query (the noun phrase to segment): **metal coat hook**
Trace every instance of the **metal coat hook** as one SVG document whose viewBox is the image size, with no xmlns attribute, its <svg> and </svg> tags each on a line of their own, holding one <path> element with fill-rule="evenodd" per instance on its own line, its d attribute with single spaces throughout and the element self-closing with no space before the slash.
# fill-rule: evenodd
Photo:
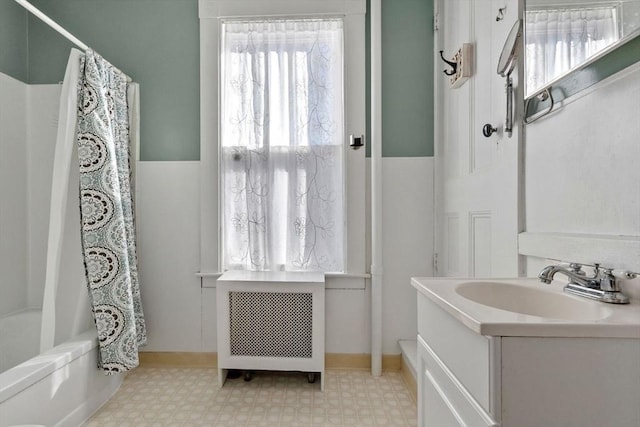
<svg viewBox="0 0 640 427">
<path fill-rule="evenodd" d="M 496 21 L 500 21 L 504 19 L 504 14 L 507 8 L 506 5 L 502 8 L 499 8 L 498 10 L 498 14 L 496 18 Z"/>
<path fill-rule="evenodd" d="M 440 52 L 441 59 L 450 66 L 452 67 L 452 71 L 444 70 L 443 69 L 444 74 L 448 76 L 451 76 L 456 74 L 458 64 L 457 63 L 457 62 L 450 61 L 444 58 L 442 49 Z"/>
</svg>

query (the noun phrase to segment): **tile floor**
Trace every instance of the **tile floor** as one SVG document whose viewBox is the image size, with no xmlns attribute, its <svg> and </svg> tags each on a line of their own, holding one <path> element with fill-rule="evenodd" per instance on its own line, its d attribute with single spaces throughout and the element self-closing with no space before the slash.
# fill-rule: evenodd
<svg viewBox="0 0 640 427">
<path fill-rule="evenodd" d="M 217 370 L 208 368 L 160 368 L 142 367 L 129 374 L 117 394 L 87 422 L 86 426 L 116 426 L 120 427 L 165 426 L 288 426 L 305 427 L 328 426 L 416 426 L 416 406 L 400 373 L 396 372 L 386 372 L 379 378 L 372 377 L 368 371 L 348 370 L 332 370 L 325 372 L 325 392 L 320 392 L 320 382 L 308 383 L 306 374 L 277 372 L 255 372 L 251 381 L 245 382 L 242 377 L 237 379 L 228 379 L 223 388 L 218 388 Z"/>
</svg>

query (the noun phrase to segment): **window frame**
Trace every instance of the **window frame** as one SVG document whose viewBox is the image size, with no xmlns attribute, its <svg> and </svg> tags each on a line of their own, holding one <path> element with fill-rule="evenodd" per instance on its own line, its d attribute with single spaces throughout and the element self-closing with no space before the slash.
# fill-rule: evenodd
<svg viewBox="0 0 640 427">
<path fill-rule="evenodd" d="M 366 259 L 368 252 L 366 245 L 366 223 L 365 150 L 353 150 L 348 147 L 349 135 L 360 135 L 365 133 L 366 121 L 365 98 L 365 26 L 366 0 L 270 0 L 199 0 L 200 33 L 200 110 L 201 120 L 200 155 L 200 216 L 201 233 L 200 276 L 216 276 L 221 273 L 221 245 L 219 156 L 220 134 L 219 112 L 220 108 L 220 76 L 221 24 L 223 20 L 235 18 L 306 18 L 338 16 L 344 20 L 344 119 L 345 197 L 346 202 L 345 235 L 346 242 L 344 246 L 346 255 L 344 273 L 333 274 L 331 276 L 367 278 Z M 339 287 L 352 287 L 343 284 Z"/>
</svg>

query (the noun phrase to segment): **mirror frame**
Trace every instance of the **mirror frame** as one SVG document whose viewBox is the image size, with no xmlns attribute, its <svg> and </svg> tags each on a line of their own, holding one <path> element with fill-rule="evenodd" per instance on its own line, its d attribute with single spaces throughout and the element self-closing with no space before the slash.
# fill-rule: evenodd
<svg viewBox="0 0 640 427">
<path fill-rule="evenodd" d="M 633 64 L 640 61 L 640 31 L 637 31 L 624 38 L 617 43 L 599 53 L 567 73 L 551 81 L 531 95 L 525 97 L 524 120 L 526 124 L 533 122 L 558 108 L 562 101 L 582 91 Z M 526 37 L 526 26 L 524 31 Z"/>
</svg>

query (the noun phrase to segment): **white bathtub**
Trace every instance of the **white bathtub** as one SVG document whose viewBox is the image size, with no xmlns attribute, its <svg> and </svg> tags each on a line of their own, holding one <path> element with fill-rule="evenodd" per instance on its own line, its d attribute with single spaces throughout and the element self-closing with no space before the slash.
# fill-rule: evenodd
<svg viewBox="0 0 640 427">
<path fill-rule="evenodd" d="M 0 427 L 5 427 L 23 424 L 34 424 L 48 426 L 79 426 L 111 397 L 118 390 L 123 378 L 122 374 L 107 376 L 97 366 L 97 333 L 91 329 L 69 340 L 0 373 Z M 4 338 L 9 342 L 0 342 L 1 353 L 6 356 L 4 361 L 17 360 L 24 355 L 29 358 L 39 348 L 40 334 L 39 320 L 41 316 L 39 311 L 26 310 L 0 319 L 0 331 L 9 333 L 0 334 L 0 341 Z M 26 346 L 22 351 L 12 346 L 20 342 Z"/>
<path fill-rule="evenodd" d="M 5 371 L 39 354 L 39 348 L 41 320 L 42 316 L 40 310 L 36 309 L 25 309 L 0 318 L 0 374 Z"/>
</svg>

